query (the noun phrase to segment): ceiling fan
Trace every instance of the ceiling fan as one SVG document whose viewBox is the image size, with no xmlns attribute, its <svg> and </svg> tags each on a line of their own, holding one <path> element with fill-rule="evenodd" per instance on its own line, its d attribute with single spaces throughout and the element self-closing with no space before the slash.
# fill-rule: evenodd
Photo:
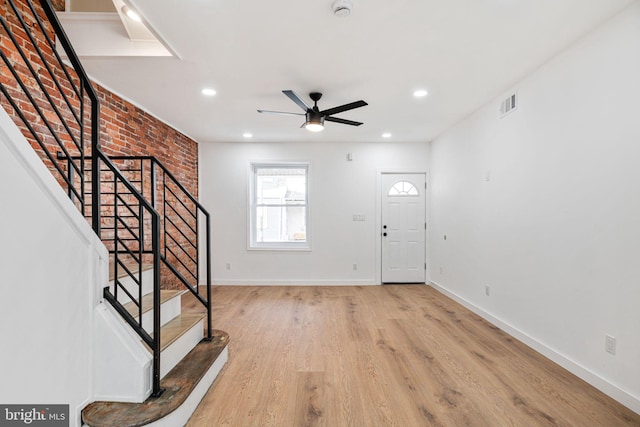
<svg viewBox="0 0 640 427">
<path fill-rule="evenodd" d="M 318 109 L 317 102 L 322 98 L 322 93 L 316 92 L 309 93 L 309 96 L 314 103 L 314 107 L 309 107 L 296 93 L 291 90 L 283 90 L 283 93 L 299 106 L 305 113 L 297 113 L 263 110 L 256 110 L 260 113 L 264 113 L 290 115 L 296 115 L 305 116 L 305 123 L 301 126 L 311 131 L 316 132 L 323 130 L 325 121 L 339 123 L 354 126 L 359 126 L 364 123 L 339 118 L 331 116 L 339 113 L 368 105 L 365 101 L 361 100 L 339 106 L 321 111 Z"/>
</svg>

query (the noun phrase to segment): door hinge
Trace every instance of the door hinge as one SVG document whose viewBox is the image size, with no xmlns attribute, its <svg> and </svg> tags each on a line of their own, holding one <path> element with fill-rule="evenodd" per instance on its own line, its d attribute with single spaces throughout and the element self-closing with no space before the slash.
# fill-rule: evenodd
<svg viewBox="0 0 640 427">
<path fill-rule="evenodd" d="M 424 269 L 427 270 L 427 264 L 425 261 L 424 265 Z"/>
<path fill-rule="evenodd" d="M 425 231 L 427 228 L 427 224 L 425 221 L 424 226 Z"/>
</svg>

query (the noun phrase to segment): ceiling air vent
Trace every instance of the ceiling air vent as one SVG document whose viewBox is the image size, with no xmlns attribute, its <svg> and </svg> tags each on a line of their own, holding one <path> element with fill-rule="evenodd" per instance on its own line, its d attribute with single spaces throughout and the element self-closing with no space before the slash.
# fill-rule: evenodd
<svg viewBox="0 0 640 427">
<path fill-rule="evenodd" d="M 508 114 L 515 110 L 516 110 L 517 106 L 516 97 L 516 93 L 514 93 L 502 101 L 500 107 L 500 111 L 501 117 L 503 117 Z"/>
</svg>

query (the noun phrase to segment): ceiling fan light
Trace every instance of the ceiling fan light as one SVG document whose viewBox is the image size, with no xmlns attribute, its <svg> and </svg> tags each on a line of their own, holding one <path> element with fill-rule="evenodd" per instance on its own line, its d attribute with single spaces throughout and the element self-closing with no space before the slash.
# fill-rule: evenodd
<svg viewBox="0 0 640 427">
<path fill-rule="evenodd" d="M 309 110 L 306 115 L 306 121 L 304 127 L 308 130 L 312 132 L 321 132 L 324 128 L 324 117 L 316 111 Z"/>
<path fill-rule="evenodd" d="M 323 130 L 324 128 L 323 124 L 314 122 L 308 122 L 305 124 L 305 128 L 310 131 L 313 132 L 319 132 Z"/>
</svg>

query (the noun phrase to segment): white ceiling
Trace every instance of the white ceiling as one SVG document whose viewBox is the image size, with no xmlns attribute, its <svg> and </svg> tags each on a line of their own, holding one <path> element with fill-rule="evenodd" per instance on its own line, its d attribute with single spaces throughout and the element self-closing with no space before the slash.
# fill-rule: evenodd
<svg viewBox="0 0 640 427">
<path fill-rule="evenodd" d="M 380 141 L 382 132 L 391 132 L 391 141 L 428 141 L 496 96 L 503 95 L 523 77 L 635 0 L 355 0 L 351 16 L 340 18 L 332 15 L 331 0 L 128 0 L 179 57 L 82 57 L 87 72 L 98 82 L 200 142 L 241 141 L 245 132 L 253 133 L 252 141 Z M 280 92 L 290 88 L 311 104 L 307 94 L 312 91 L 324 92 L 320 110 L 362 99 L 370 105 L 336 116 L 365 123 L 358 128 L 329 122 L 318 135 L 301 128 L 302 117 L 257 114 L 256 109 L 300 112 L 297 106 Z M 429 96 L 417 100 L 411 93 L 420 87 L 429 90 Z M 218 93 L 213 98 L 201 95 L 202 87 L 213 87 Z"/>
</svg>

